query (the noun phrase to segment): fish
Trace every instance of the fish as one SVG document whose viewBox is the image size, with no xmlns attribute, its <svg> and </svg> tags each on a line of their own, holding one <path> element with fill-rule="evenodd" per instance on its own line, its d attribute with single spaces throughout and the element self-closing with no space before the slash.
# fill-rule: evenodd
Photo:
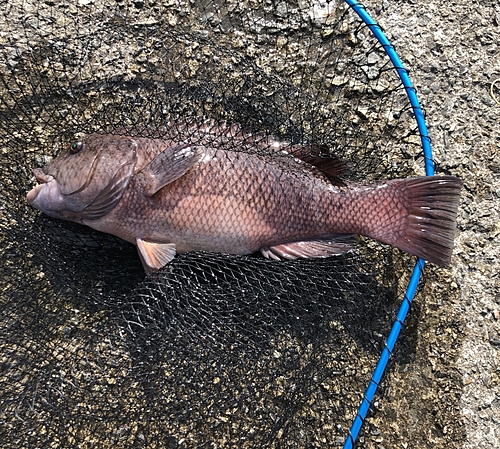
<svg viewBox="0 0 500 449">
<path fill-rule="evenodd" d="M 268 259 L 324 258 L 355 250 L 359 235 L 374 239 L 441 266 L 450 265 L 456 228 L 456 218 L 463 181 L 453 176 L 426 176 L 361 183 L 346 180 L 342 175 L 350 170 L 349 164 L 318 145 L 294 144 L 263 133 L 254 133 L 238 125 L 207 119 L 192 118 L 179 122 L 168 121 L 153 132 L 146 129 L 125 129 L 109 134 L 92 133 L 72 144 L 70 148 L 47 165 L 33 170 L 36 186 L 27 193 L 27 203 L 51 217 L 76 222 L 135 244 L 146 273 L 150 275 L 165 266 L 179 253 L 199 251 L 244 255 L 260 252 Z"/>
</svg>

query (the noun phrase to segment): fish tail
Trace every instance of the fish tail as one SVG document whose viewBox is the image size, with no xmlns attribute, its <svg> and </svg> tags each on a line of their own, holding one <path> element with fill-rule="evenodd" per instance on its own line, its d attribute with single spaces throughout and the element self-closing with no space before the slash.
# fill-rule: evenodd
<svg viewBox="0 0 500 449">
<path fill-rule="evenodd" d="M 445 266 L 450 264 L 456 230 L 456 218 L 462 184 L 462 180 L 452 176 L 431 176 L 414 178 L 393 180 L 385 184 L 385 194 L 375 194 L 378 199 L 379 205 L 371 204 L 372 213 L 370 231 L 365 234 L 378 240 L 387 243 L 416 256 L 438 265 Z M 378 189 L 384 192 L 384 187 Z"/>
</svg>

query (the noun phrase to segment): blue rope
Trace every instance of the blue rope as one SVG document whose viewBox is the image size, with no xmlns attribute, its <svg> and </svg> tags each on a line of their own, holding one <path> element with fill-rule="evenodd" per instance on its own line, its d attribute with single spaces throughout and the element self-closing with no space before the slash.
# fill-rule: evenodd
<svg viewBox="0 0 500 449">
<path fill-rule="evenodd" d="M 392 352 L 409 310 L 424 268 L 425 263 L 422 259 L 418 259 L 415 266 L 395 321 L 373 374 L 343 447 L 349 449 L 353 447 L 373 399 Z M 434 175 L 434 165 L 432 157 L 431 143 L 422 109 L 417 98 L 416 92 L 404 67 L 394 48 L 389 41 L 378 24 L 373 20 L 364 7 L 355 0 L 344 0 L 369 28 L 384 48 L 395 68 L 404 86 L 415 116 L 420 135 L 425 161 L 425 171 L 428 176 Z"/>
</svg>

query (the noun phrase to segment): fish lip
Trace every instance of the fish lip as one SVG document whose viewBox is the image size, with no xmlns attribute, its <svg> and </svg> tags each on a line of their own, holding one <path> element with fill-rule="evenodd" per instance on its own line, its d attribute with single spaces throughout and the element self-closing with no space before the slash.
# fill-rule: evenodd
<svg viewBox="0 0 500 449">
<path fill-rule="evenodd" d="M 33 177 L 31 181 L 37 184 L 27 193 L 27 199 L 29 204 L 33 204 L 38 196 L 44 185 L 56 180 L 54 177 L 43 172 L 42 168 L 35 168 L 33 171 Z"/>
<path fill-rule="evenodd" d="M 37 182 L 41 184 L 47 183 L 54 180 L 55 178 L 51 175 L 45 174 L 41 168 L 35 168 L 33 171 L 33 176 L 32 180 Z"/>
</svg>

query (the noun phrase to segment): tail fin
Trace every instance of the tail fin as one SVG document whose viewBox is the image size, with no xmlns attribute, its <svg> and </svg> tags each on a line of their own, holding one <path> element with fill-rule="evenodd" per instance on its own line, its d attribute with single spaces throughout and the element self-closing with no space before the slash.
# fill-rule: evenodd
<svg viewBox="0 0 500 449">
<path fill-rule="evenodd" d="M 391 244 L 409 253 L 441 266 L 445 266 L 450 264 L 456 228 L 456 218 L 462 184 L 462 180 L 451 176 L 431 176 L 396 180 L 391 182 L 404 184 L 399 187 L 407 191 L 407 201 L 405 215 L 406 227 L 397 235 L 392 234 L 389 239 L 379 238 L 381 240 Z"/>
</svg>

